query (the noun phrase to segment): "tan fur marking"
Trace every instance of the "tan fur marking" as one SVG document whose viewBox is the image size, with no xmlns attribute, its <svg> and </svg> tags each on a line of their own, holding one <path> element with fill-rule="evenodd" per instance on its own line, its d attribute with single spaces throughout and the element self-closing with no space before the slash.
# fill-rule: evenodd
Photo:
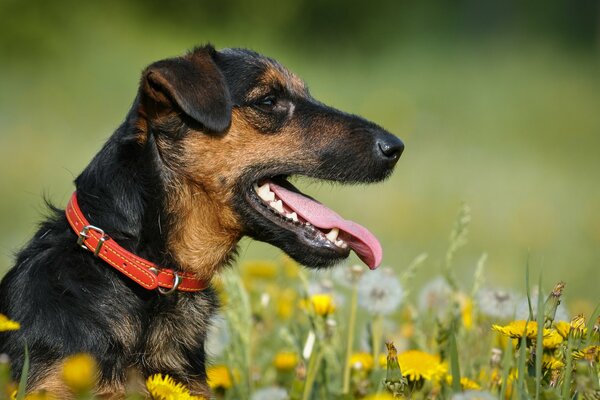
<svg viewBox="0 0 600 400">
<path fill-rule="evenodd" d="M 169 213 L 175 216 L 168 243 L 170 250 L 177 261 L 186 271 L 194 272 L 200 278 L 209 279 L 214 275 L 242 236 L 242 228 L 235 213 L 232 208 L 233 186 L 246 167 L 258 164 L 289 162 L 293 160 L 307 168 L 317 163 L 316 157 L 297 144 L 302 142 L 299 130 L 292 125 L 286 127 L 275 135 L 264 134 L 256 130 L 239 109 L 234 109 L 231 128 L 226 135 L 188 134 L 178 149 L 179 155 L 167 139 L 158 143 L 160 151 L 168 168 L 172 169 L 174 181 L 167 200 Z"/>
<path fill-rule="evenodd" d="M 296 75 L 279 64 L 270 64 L 266 69 L 261 79 L 264 84 L 269 85 L 278 84 L 288 89 L 292 93 L 298 95 L 302 95 L 306 93 L 306 86 L 303 80 Z"/>
</svg>

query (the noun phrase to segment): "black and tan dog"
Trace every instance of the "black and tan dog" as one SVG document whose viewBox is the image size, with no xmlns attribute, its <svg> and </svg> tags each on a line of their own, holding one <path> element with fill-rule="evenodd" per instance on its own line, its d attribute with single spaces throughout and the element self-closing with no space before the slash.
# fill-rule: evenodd
<svg viewBox="0 0 600 400">
<path fill-rule="evenodd" d="M 273 244 L 307 267 L 327 267 L 347 257 L 351 249 L 373 269 L 381 262 L 380 243 L 363 227 L 345 219 L 301 193 L 285 180 L 293 174 L 346 183 L 378 182 L 390 175 L 404 147 L 401 141 L 375 124 L 329 107 L 312 98 L 304 82 L 273 60 L 247 50 L 231 49 L 219 51 L 205 45 L 182 57 L 158 61 L 144 70 L 137 96 L 126 119 L 75 182 L 78 207 L 81 211 L 82 231 L 64 211 L 55 209 L 21 253 L 0 285 L 0 312 L 21 323 L 21 330 L 0 334 L 0 352 L 10 355 L 16 379 L 23 364 L 24 342 L 28 345 L 31 362 L 28 391 L 46 389 L 65 399 L 71 396 L 60 380 L 61 362 L 67 355 L 87 351 L 99 361 L 98 394 L 111 398 L 123 397 L 126 371 L 136 370 L 143 376 L 165 372 L 189 387 L 193 393 L 207 394 L 204 344 L 208 322 L 218 306 L 214 292 L 206 282 L 232 259 L 239 239 L 244 235 Z M 106 242 L 106 254 L 119 246 L 142 260 L 136 273 L 127 272 L 129 258 L 117 265 L 94 254 Z M 137 273 L 151 280 L 161 276 L 164 284 L 144 284 L 132 277 Z M 187 291 L 180 284 L 184 276 L 190 284 Z"/>
</svg>

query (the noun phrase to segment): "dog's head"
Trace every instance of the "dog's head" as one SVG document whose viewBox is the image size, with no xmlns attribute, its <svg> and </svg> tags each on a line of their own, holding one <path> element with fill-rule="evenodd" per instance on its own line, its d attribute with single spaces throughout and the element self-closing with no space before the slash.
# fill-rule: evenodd
<svg viewBox="0 0 600 400">
<path fill-rule="evenodd" d="M 230 49 L 218 51 L 207 45 L 181 57 L 160 61 L 149 66 L 143 74 L 140 88 L 137 126 L 139 142 L 155 144 L 161 159 L 171 225 L 169 241 L 170 250 L 182 265 L 219 263 L 218 257 L 228 253 L 244 234 L 275 245 L 304 265 L 315 267 L 328 266 L 348 256 L 351 248 L 373 269 L 381 262 L 381 248 L 376 238 L 362 226 L 344 219 L 318 202 L 302 194 L 287 181 L 288 176 L 298 175 L 345 183 L 368 183 L 382 180 L 390 175 L 403 150 L 403 142 L 380 127 L 360 117 L 344 113 L 322 104 L 311 96 L 304 82 L 275 61 L 248 50 Z"/>
</svg>

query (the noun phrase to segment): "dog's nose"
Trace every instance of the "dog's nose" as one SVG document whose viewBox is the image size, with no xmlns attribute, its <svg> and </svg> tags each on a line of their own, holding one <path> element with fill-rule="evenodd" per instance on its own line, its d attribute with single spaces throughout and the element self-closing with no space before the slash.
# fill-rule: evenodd
<svg viewBox="0 0 600 400">
<path fill-rule="evenodd" d="M 394 135 L 386 133 L 376 138 L 376 149 L 380 157 L 386 161 L 396 163 L 404 149 L 404 143 Z"/>
</svg>

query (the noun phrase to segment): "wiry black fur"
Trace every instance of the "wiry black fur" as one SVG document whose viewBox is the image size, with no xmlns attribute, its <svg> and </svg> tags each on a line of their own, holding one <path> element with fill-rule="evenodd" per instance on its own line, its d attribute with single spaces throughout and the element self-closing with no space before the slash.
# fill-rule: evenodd
<svg viewBox="0 0 600 400">
<path fill-rule="evenodd" d="M 218 307 L 214 290 L 163 296 L 143 288 L 76 245 L 76 236 L 69 226 L 62 210 L 53 209 L 51 214 L 17 257 L 15 265 L 0 282 L 0 312 L 21 323 L 22 330 L 0 333 L 0 353 L 8 354 L 13 364 L 13 376 L 17 380 L 23 364 L 23 350 L 26 342 L 31 356 L 30 388 L 45 378 L 49 367 L 72 353 L 89 352 L 100 362 L 100 384 L 123 384 L 128 367 L 136 367 L 145 375 L 160 372 L 169 374 L 184 383 L 205 379 L 205 351 L 203 346 L 209 319 Z M 139 141 L 138 111 L 143 98 L 138 95 L 127 118 L 75 181 L 80 206 L 90 222 L 102 228 L 124 248 L 165 268 L 181 269 L 167 248 L 167 237 L 173 222 L 164 210 L 173 172 L 164 166 L 156 144 L 157 137 L 167 136 L 176 141 L 192 129 L 225 136 L 231 120 L 231 107 L 257 107 L 256 127 L 266 134 L 275 134 L 287 121 L 282 113 L 268 112 L 247 95 L 267 65 L 277 65 L 275 61 L 246 50 L 229 50 L 218 52 L 208 45 L 191 53 L 207 53 L 206 74 L 195 71 L 181 58 L 166 60 L 153 64 L 142 76 L 152 88 L 168 93 L 182 111 L 173 125 L 149 126 L 145 141 Z M 311 249 L 297 234 L 268 222 L 249 207 L 247 196 L 253 184 L 262 178 L 300 174 L 322 179 L 349 182 L 371 182 L 383 179 L 390 174 L 401 150 L 391 159 L 380 158 L 377 142 L 383 140 L 398 147 L 402 144 L 393 136 L 371 122 L 330 108 L 313 99 L 307 92 L 292 95 L 281 88 L 273 88 L 271 95 L 295 104 L 294 122 L 307 134 L 300 146 L 315 153 L 321 164 L 309 167 L 293 160 L 277 165 L 250 165 L 236 184 L 234 206 L 244 228 L 244 234 L 276 245 L 304 264 L 314 266 L 328 265 L 337 260 L 336 255 Z M 170 348 L 185 359 L 179 366 L 161 362 L 147 345 L 161 335 L 159 329 L 177 330 L 178 324 L 192 325 L 197 339 L 185 344 L 173 337 L 165 336 Z M 328 121 L 346 132 L 345 139 L 328 148 L 316 146 L 324 121 Z"/>
</svg>

